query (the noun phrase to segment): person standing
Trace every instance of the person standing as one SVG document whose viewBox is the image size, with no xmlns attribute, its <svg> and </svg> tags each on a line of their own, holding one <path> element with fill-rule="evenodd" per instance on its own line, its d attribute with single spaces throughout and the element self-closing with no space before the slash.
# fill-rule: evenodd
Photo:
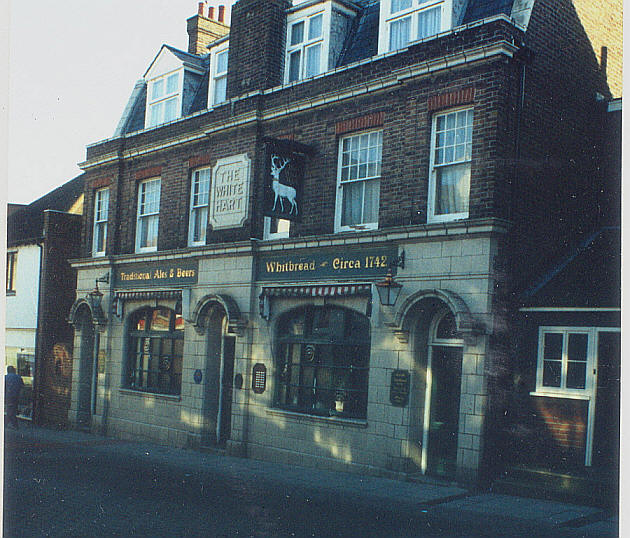
<svg viewBox="0 0 630 538">
<path fill-rule="evenodd" d="M 5 376 L 5 408 L 8 422 L 13 428 L 18 429 L 18 425 L 17 412 L 19 396 L 24 384 L 21 376 L 17 374 L 14 366 L 9 365 L 7 368 L 7 373 Z"/>
</svg>

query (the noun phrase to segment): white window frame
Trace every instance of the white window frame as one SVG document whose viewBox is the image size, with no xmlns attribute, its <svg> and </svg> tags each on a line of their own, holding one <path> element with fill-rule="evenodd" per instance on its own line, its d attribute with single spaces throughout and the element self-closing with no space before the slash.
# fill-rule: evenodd
<svg viewBox="0 0 630 538">
<path fill-rule="evenodd" d="M 191 176 L 190 202 L 188 244 L 190 246 L 198 246 L 206 244 L 206 233 L 208 221 L 209 205 L 210 191 L 212 171 L 210 167 L 205 167 L 193 171 Z M 197 212 L 203 212 L 205 208 L 205 220 L 204 218 L 205 227 L 202 223 L 202 230 L 200 230 L 202 239 L 195 240 L 195 230 L 196 216 Z M 200 184 L 206 183 L 207 180 L 207 188 L 206 192 L 200 194 L 205 195 L 205 203 L 199 203 L 199 197 L 200 191 L 196 190 L 196 186 Z M 207 176 L 202 179 L 202 175 Z"/>
<path fill-rule="evenodd" d="M 227 78 L 229 62 L 229 41 L 228 41 L 214 47 L 213 47 L 210 53 L 210 75 L 208 99 L 209 107 L 210 109 L 227 101 Z M 222 99 L 218 100 L 216 97 L 217 82 L 221 80 L 226 80 L 226 94 Z M 228 64 L 226 67 L 225 71 L 217 72 L 218 64 L 218 56 L 224 53 L 228 54 Z"/>
<path fill-rule="evenodd" d="M 448 30 L 452 27 L 452 11 L 453 9 L 452 0 L 411 0 L 411 6 L 406 9 L 402 9 L 392 13 L 392 4 L 393 0 L 381 0 L 380 4 L 379 23 L 379 32 L 378 55 L 403 49 L 412 43 L 421 39 L 429 39 L 441 32 Z M 418 23 L 420 14 L 436 8 L 440 8 L 440 27 L 436 33 L 431 35 L 421 37 L 418 35 L 419 27 Z M 409 41 L 405 44 L 401 44 L 399 47 L 391 49 L 390 45 L 391 25 L 406 18 L 410 18 L 410 22 Z"/>
<path fill-rule="evenodd" d="M 349 133 L 339 138 L 338 149 L 337 178 L 337 189 L 335 219 L 335 232 L 371 230 L 378 229 L 378 211 L 380 208 L 380 180 L 382 176 L 382 158 L 383 130 L 380 128 L 369 130 Z M 342 177 L 343 153 L 343 142 L 354 138 L 372 134 L 373 133 L 380 133 L 381 138 L 380 143 L 381 154 L 379 159 L 378 174 L 376 175 L 353 179 L 343 180 Z M 353 183 L 358 183 L 377 180 L 379 185 L 378 193 L 377 216 L 375 222 L 366 222 L 350 225 L 342 225 L 342 217 L 344 193 L 344 186 Z M 363 205 L 362 210 L 366 208 Z M 363 193 L 365 196 L 365 188 Z"/>
<path fill-rule="evenodd" d="M 438 112 L 434 114 L 432 120 L 430 148 L 429 180 L 428 185 L 427 216 L 427 223 L 444 222 L 465 219 L 469 218 L 470 204 L 470 181 L 468 187 L 468 207 L 465 211 L 440 214 L 436 214 L 436 200 L 437 174 L 438 168 L 446 168 L 450 166 L 458 166 L 467 165 L 469 168 L 469 176 L 472 176 L 472 139 L 474 139 L 474 108 L 471 106 L 465 106 Z M 471 144 L 470 156 L 466 158 L 436 165 L 435 160 L 437 135 L 436 130 L 438 118 L 464 111 L 472 111 L 473 114 L 470 145 Z"/>
<path fill-rule="evenodd" d="M 6 280 L 6 295 L 16 295 L 17 266 L 18 258 L 18 250 L 8 250 L 7 253 Z"/>
<path fill-rule="evenodd" d="M 93 232 L 93 246 L 92 253 L 94 257 L 104 256 L 106 252 L 108 225 L 110 190 L 108 186 L 95 191 L 94 196 L 94 209 Z M 99 250 L 98 246 L 99 229 L 102 230 L 102 250 Z"/>
<path fill-rule="evenodd" d="M 161 177 L 144 179 L 138 183 L 137 219 L 136 222 L 136 253 L 149 252 L 157 251 L 157 243 L 159 236 L 159 214 L 161 191 Z M 142 191 L 146 186 L 153 182 L 157 182 L 157 210 L 144 210 L 142 202 Z M 156 219 L 155 230 L 155 245 L 145 246 L 141 246 L 142 236 L 141 232 L 145 221 L 151 219 Z"/>
<path fill-rule="evenodd" d="M 265 240 L 284 239 L 289 237 L 290 233 L 290 221 L 283 219 L 278 219 L 278 231 L 274 232 L 271 232 L 271 226 L 273 217 L 269 217 L 265 216 L 263 223 L 263 239 Z"/>
<path fill-rule="evenodd" d="M 538 350 L 536 380 L 536 391 L 530 394 L 537 396 L 548 396 L 579 399 L 591 399 L 596 385 L 596 373 L 595 375 L 597 352 L 596 341 L 597 328 L 591 327 L 547 326 L 540 326 L 538 333 Z M 586 375 L 584 388 L 566 388 L 566 381 L 568 366 L 568 346 L 569 334 L 587 334 Z M 544 345 L 545 335 L 550 333 L 563 334 L 561 362 L 561 380 L 560 387 L 543 386 L 544 360 Z"/>
<path fill-rule="evenodd" d="M 323 5 L 319 4 L 306 9 L 301 10 L 291 13 L 287 17 L 287 25 L 285 59 L 285 72 L 284 77 L 285 83 L 292 83 L 321 74 L 328 70 L 328 63 L 330 43 L 330 31 L 332 12 L 332 2 L 327 2 Z M 306 50 L 315 46 L 320 46 L 319 68 L 317 73 L 306 75 Z M 299 77 L 296 80 L 290 80 L 290 62 L 291 54 L 300 51 Z M 322 16 L 321 33 L 318 37 L 311 39 L 308 37 L 310 24 L 310 20 L 320 15 Z M 295 45 L 291 45 L 291 37 L 293 27 L 302 22 L 304 23 L 304 29 L 303 40 Z"/>
<path fill-rule="evenodd" d="M 149 80 L 147 84 L 147 102 L 145 118 L 145 128 L 153 127 L 176 120 L 182 116 L 182 100 L 184 77 L 184 68 L 179 68 Z M 175 99 L 176 116 L 172 118 L 165 119 L 165 107 L 167 102 Z M 167 89 L 168 79 L 174 75 L 178 75 L 177 85 L 175 90 L 168 92 Z M 154 88 L 157 83 L 163 83 L 165 92 L 153 98 Z M 159 118 L 153 123 L 153 111 L 155 107 L 160 107 Z"/>
</svg>

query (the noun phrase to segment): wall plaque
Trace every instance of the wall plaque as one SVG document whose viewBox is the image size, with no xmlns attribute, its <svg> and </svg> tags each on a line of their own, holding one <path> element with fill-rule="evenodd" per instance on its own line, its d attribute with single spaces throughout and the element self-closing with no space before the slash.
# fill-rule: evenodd
<svg viewBox="0 0 630 538">
<path fill-rule="evenodd" d="M 209 222 L 213 229 L 241 227 L 248 217 L 250 182 L 250 158 L 245 154 L 218 159 L 213 171 L 213 177 L 210 195 L 210 209 Z"/>
<path fill-rule="evenodd" d="M 399 407 L 405 407 L 408 401 L 410 384 L 410 375 L 408 371 L 404 370 L 394 370 L 391 375 L 390 396 L 390 401 L 392 405 Z"/>
<path fill-rule="evenodd" d="M 252 385 L 252 389 L 255 394 L 261 394 L 265 392 L 266 386 L 266 367 L 263 363 L 258 363 L 253 366 Z"/>
</svg>

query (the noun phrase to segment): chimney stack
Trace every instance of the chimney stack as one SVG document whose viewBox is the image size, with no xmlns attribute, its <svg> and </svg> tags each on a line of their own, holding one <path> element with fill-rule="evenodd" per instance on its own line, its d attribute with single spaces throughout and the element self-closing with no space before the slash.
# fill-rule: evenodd
<svg viewBox="0 0 630 538">
<path fill-rule="evenodd" d="M 214 20 L 214 7 L 208 7 L 208 2 L 199 2 L 197 15 L 192 17 L 187 20 L 187 30 L 189 37 L 189 41 L 188 52 L 196 55 L 204 55 L 208 53 L 207 47 L 216 40 L 230 33 L 230 28 L 225 23 L 225 5 L 219 6 L 218 14 L 219 12 L 218 20 Z"/>
</svg>

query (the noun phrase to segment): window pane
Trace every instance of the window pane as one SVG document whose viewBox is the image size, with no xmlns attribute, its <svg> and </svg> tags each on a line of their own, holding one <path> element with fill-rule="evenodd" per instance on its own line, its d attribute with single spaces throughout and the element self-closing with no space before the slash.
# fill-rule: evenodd
<svg viewBox="0 0 630 538">
<path fill-rule="evenodd" d="M 217 74 L 226 73 L 228 66 L 228 51 L 224 51 L 216 54 L 216 69 L 215 73 Z"/>
<path fill-rule="evenodd" d="M 346 226 L 360 224 L 362 220 L 363 185 L 361 182 L 344 185 L 343 190 L 343 197 L 341 221 L 341 226 Z"/>
<path fill-rule="evenodd" d="M 436 190 L 435 197 L 436 205 L 435 214 L 443 214 L 464 213 L 468 211 L 469 201 L 470 179 L 470 164 L 464 164 L 462 165 L 453 165 L 446 167 L 441 167 L 436 170 Z"/>
<path fill-rule="evenodd" d="M 584 389 L 586 384 L 586 362 L 580 362 L 568 361 L 566 387 L 576 389 Z"/>
<path fill-rule="evenodd" d="M 321 72 L 320 67 L 320 61 L 321 45 L 319 44 L 314 46 L 308 47 L 306 50 L 306 71 L 305 75 L 307 78 L 318 74 Z"/>
<path fill-rule="evenodd" d="M 298 44 L 302 42 L 304 38 L 304 20 L 295 24 L 291 28 L 291 34 L 290 45 L 294 45 Z"/>
<path fill-rule="evenodd" d="M 219 78 L 215 79 L 214 104 L 218 104 L 224 102 L 226 99 L 227 79 L 228 78 L 224 76 Z"/>
<path fill-rule="evenodd" d="M 365 182 L 364 204 L 363 223 L 378 223 L 379 196 L 379 180 L 371 180 Z"/>
<path fill-rule="evenodd" d="M 176 97 L 165 101 L 164 106 L 164 122 L 171 121 L 175 119 L 179 116 L 177 109 L 178 103 L 178 98 Z"/>
<path fill-rule="evenodd" d="M 405 9 L 409 9 L 411 6 L 411 1 L 413 0 L 391 0 L 391 13 L 393 14 Z"/>
<path fill-rule="evenodd" d="M 150 121 L 149 126 L 153 126 L 157 125 L 161 122 L 163 103 L 158 103 L 150 106 Z"/>
<path fill-rule="evenodd" d="M 438 33 L 441 28 L 441 7 L 439 7 L 420 12 L 418 15 L 418 39 L 429 37 Z"/>
<path fill-rule="evenodd" d="M 178 85 L 179 75 L 180 74 L 176 73 L 167 77 L 166 82 L 166 94 L 174 93 L 178 91 Z"/>
<path fill-rule="evenodd" d="M 322 33 L 322 27 L 323 15 L 318 15 L 309 19 L 309 26 L 308 39 L 310 40 L 315 39 L 321 37 Z"/>
<path fill-rule="evenodd" d="M 396 50 L 404 47 L 409 43 L 411 17 L 406 17 L 404 18 L 390 23 L 390 51 Z"/>
<path fill-rule="evenodd" d="M 543 366 L 543 386 L 552 387 L 560 387 L 561 383 L 561 361 L 549 361 L 545 360 Z"/>
<path fill-rule="evenodd" d="M 545 360 L 562 360 L 563 333 L 548 333 L 550 332 L 544 334 L 544 343 L 543 356 Z"/>
<path fill-rule="evenodd" d="M 300 76 L 301 51 L 298 50 L 290 54 L 289 59 L 289 82 L 295 81 L 299 80 Z"/>
<path fill-rule="evenodd" d="M 568 335 L 568 361 L 581 361 L 586 362 L 587 358 L 588 334 L 573 333 Z"/>
<path fill-rule="evenodd" d="M 164 93 L 164 79 L 161 79 L 154 81 L 152 85 L 152 91 L 151 98 L 155 100 L 156 99 L 161 98 Z"/>
<path fill-rule="evenodd" d="M 192 241 L 197 243 L 198 242 L 205 242 L 208 216 L 208 210 L 207 206 L 199 208 L 193 210 L 192 227 L 193 225 Z"/>
</svg>

